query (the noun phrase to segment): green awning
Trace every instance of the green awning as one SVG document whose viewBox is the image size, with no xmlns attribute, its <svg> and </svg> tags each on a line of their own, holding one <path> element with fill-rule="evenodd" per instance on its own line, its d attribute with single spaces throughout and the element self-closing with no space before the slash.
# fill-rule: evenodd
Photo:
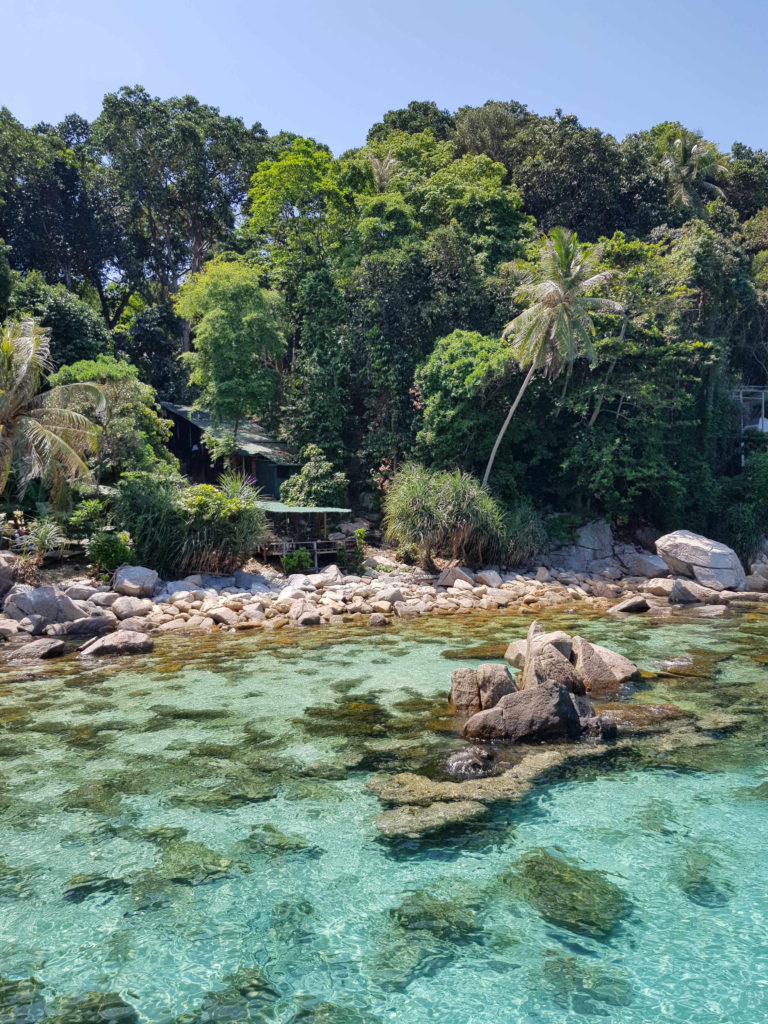
<svg viewBox="0 0 768 1024">
<path fill-rule="evenodd" d="M 293 506 L 286 505 L 282 502 L 273 500 L 259 500 L 259 504 L 265 511 L 278 514 L 351 514 L 352 510 L 348 508 L 333 507 Z"/>
</svg>

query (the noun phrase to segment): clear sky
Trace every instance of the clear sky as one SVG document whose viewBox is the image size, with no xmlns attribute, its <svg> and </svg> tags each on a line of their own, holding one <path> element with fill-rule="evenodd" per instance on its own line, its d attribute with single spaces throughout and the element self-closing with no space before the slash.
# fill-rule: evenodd
<svg viewBox="0 0 768 1024">
<path fill-rule="evenodd" d="M 0 0 L 0 102 L 24 123 L 55 122 L 71 111 L 93 119 L 98 113 L 103 93 L 138 83 L 160 97 L 189 93 L 249 122 L 260 121 L 270 133 L 285 128 L 325 141 L 337 153 L 363 142 L 368 127 L 388 109 L 406 105 L 411 99 L 432 99 L 450 109 L 491 99 L 515 99 L 541 114 L 560 108 L 619 137 L 665 120 L 678 120 L 728 149 L 735 139 L 757 148 L 768 148 L 768 3 L 764 0 L 731 0 L 730 5 L 712 0 L 569 0 L 377 0 L 270 0 Z"/>
</svg>

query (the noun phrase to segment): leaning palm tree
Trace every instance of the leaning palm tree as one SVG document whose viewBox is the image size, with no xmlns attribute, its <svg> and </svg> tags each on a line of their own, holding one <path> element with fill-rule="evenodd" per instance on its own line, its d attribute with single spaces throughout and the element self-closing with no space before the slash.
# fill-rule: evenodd
<svg viewBox="0 0 768 1024">
<path fill-rule="evenodd" d="M 569 376 L 574 362 L 582 352 L 591 363 L 595 357 L 592 340 L 595 330 L 592 318 L 594 312 L 619 312 L 621 308 L 617 302 L 594 295 L 594 291 L 611 277 L 613 272 L 597 270 L 603 250 L 599 245 L 585 250 L 580 246 L 576 235 L 567 229 L 556 226 L 542 242 L 538 262 L 534 269 L 525 276 L 516 297 L 520 301 L 527 301 L 531 304 L 503 329 L 502 338 L 512 340 L 514 357 L 521 370 L 527 368 L 527 373 L 495 441 L 483 478 L 483 484 L 487 483 L 499 446 L 524 394 L 536 371 L 541 370 L 547 378 L 555 378 L 565 369 Z"/>
<path fill-rule="evenodd" d="M 88 418 L 72 409 L 72 402 L 81 401 L 86 393 L 103 405 L 100 389 L 91 384 L 65 385 L 41 392 L 46 374 L 51 371 L 49 332 L 30 319 L 8 324 L 0 333 L 0 491 L 5 490 L 12 466 L 17 469 L 21 494 L 32 479 L 45 477 L 53 481 L 91 476 L 85 459 L 94 446 L 97 430 Z"/>
<path fill-rule="evenodd" d="M 684 212 L 694 214 L 701 211 L 705 199 L 725 198 L 725 194 L 719 183 L 725 180 L 728 174 L 728 168 L 725 160 L 713 145 L 694 135 L 681 135 L 670 140 L 667 150 L 662 159 L 662 165 L 667 176 L 672 204 Z"/>
</svg>

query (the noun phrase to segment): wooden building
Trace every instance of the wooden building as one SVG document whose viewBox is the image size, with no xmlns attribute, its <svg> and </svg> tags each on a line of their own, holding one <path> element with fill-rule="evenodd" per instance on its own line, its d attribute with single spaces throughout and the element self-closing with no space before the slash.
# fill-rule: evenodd
<svg viewBox="0 0 768 1024">
<path fill-rule="evenodd" d="M 280 484 L 299 468 L 296 454 L 269 435 L 255 419 L 242 422 L 237 431 L 235 455 L 231 459 L 232 466 L 243 471 L 266 498 L 278 499 Z M 179 460 L 183 473 L 197 481 L 215 483 L 225 464 L 223 459 L 212 460 L 202 442 L 203 433 L 210 427 L 210 417 L 207 412 L 195 410 L 191 406 L 160 402 L 162 407 L 173 425 L 173 433 L 169 441 L 169 448 Z"/>
</svg>

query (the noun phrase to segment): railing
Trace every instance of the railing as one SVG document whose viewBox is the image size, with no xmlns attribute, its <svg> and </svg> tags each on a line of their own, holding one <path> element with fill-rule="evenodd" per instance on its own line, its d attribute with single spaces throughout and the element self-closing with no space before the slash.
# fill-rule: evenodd
<svg viewBox="0 0 768 1024">
<path fill-rule="evenodd" d="M 301 548 L 308 550 L 313 555 L 313 567 L 317 570 L 319 566 L 319 556 L 335 555 L 339 550 L 355 549 L 357 541 L 355 537 L 347 537 L 344 541 L 318 540 L 301 540 L 290 538 L 273 538 L 259 550 L 262 557 L 282 557 Z"/>
</svg>

